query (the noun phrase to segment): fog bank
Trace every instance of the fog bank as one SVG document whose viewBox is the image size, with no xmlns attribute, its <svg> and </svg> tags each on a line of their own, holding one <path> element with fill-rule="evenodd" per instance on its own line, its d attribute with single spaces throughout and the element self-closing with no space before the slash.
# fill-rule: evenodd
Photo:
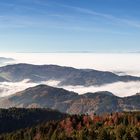
<svg viewBox="0 0 140 140">
<path fill-rule="evenodd" d="M 105 86 L 99 86 L 101 87 L 95 86 L 86 87 L 80 86 L 65 86 L 62 88 L 76 92 L 80 94 L 83 94 L 89 92 L 107 91 L 109 91 L 113 93 L 115 95 L 120 97 L 124 97 L 128 96 L 135 95 L 135 94 L 140 92 L 140 82 L 116 82 L 116 83 L 104 85 Z"/>
<path fill-rule="evenodd" d="M 139 92 L 140 92 L 140 82 L 117 82 L 112 84 L 108 84 L 103 86 L 92 86 L 88 87 L 80 86 L 57 86 L 59 82 L 60 81 L 57 81 L 51 80 L 38 83 L 30 83 L 28 79 L 27 79 L 20 82 L 14 82 L 16 83 L 8 82 L 1 82 L 0 85 L 0 97 L 2 97 L 14 94 L 14 93 L 27 89 L 27 88 L 36 86 L 40 84 L 45 84 L 51 86 L 57 87 L 59 88 L 63 88 L 67 90 L 76 92 L 80 94 L 83 94 L 88 92 L 92 92 L 105 91 L 109 91 L 113 93 L 115 95 L 120 97 L 124 97 L 133 95 Z"/>
</svg>

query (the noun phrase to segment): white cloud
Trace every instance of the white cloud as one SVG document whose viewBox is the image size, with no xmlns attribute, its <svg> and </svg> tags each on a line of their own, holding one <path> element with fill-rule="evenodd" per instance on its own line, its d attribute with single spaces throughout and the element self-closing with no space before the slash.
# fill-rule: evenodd
<svg viewBox="0 0 140 140">
<path fill-rule="evenodd" d="M 116 17 L 114 15 L 98 12 L 96 12 L 96 11 L 84 8 L 72 6 L 67 5 L 57 4 L 60 6 L 72 9 L 76 11 L 81 13 L 86 14 L 93 16 L 95 16 L 106 19 L 107 20 L 110 22 L 112 22 L 116 24 L 125 25 L 126 25 L 136 28 L 140 28 L 140 21 L 135 21 L 131 19 L 122 18 Z"/>
<path fill-rule="evenodd" d="M 41 82 L 41 84 L 45 84 L 50 86 L 59 87 L 57 86 L 60 82 L 61 81 L 52 80 L 48 80 L 50 81 L 45 81 Z"/>
<path fill-rule="evenodd" d="M 14 94 L 15 93 L 26 89 L 27 88 L 32 87 L 38 85 L 35 83 L 31 83 L 27 82 L 30 80 L 26 79 L 20 82 L 0 82 L 0 97 L 2 97 Z"/>
<path fill-rule="evenodd" d="M 51 86 L 57 87 L 59 88 L 63 88 L 67 90 L 76 92 L 80 94 L 83 94 L 88 92 L 92 92 L 92 93 L 100 91 L 109 91 L 113 93 L 115 95 L 121 97 L 130 96 L 135 94 L 139 92 L 140 92 L 140 82 L 118 82 L 111 84 L 109 84 L 101 86 L 92 86 L 88 87 L 80 86 L 57 86 L 60 81 L 56 81 L 52 80 L 46 81 L 39 83 L 30 83 L 29 84 L 28 79 L 27 79 L 20 82 L 14 82 L 16 83 L 8 82 L 1 82 L 0 85 L 0 97 L 2 97 L 14 94 L 14 93 L 27 89 L 27 88 L 36 86 L 40 84 L 45 84 Z"/>
<path fill-rule="evenodd" d="M 115 95 L 120 97 L 124 97 L 133 95 L 140 92 L 140 82 L 116 82 L 116 83 L 104 85 L 105 86 L 99 86 L 101 87 L 95 86 L 86 87 L 80 86 L 65 86 L 62 88 L 76 92 L 80 94 L 83 94 L 89 92 L 107 91 L 109 91 L 113 93 Z"/>
</svg>

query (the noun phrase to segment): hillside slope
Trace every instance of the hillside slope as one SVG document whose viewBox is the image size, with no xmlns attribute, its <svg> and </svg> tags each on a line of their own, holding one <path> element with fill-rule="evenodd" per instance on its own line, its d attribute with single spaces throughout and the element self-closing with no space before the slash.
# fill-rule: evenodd
<svg viewBox="0 0 140 140">
<path fill-rule="evenodd" d="M 0 109 L 0 134 L 14 131 L 18 129 L 25 128 L 37 125 L 38 124 L 45 122 L 59 120 L 63 119 L 68 115 L 64 114 L 63 114 L 55 110 L 45 109 L 27 109 L 21 108 L 19 109 L 15 108 L 12 108 L 8 109 Z"/>
<path fill-rule="evenodd" d="M 105 112 L 114 112 L 129 111 L 133 111 L 140 110 L 140 105 L 139 103 L 140 99 L 140 95 L 138 94 L 137 94 L 133 96 L 121 98 L 116 96 L 109 92 L 105 91 L 93 93 L 86 93 L 82 95 L 80 95 L 77 93 L 68 91 L 61 88 L 57 88 L 45 85 L 38 85 L 38 86 L 30 88 L 27 89 L 21 92 L 19 92 L 11 96 L 6 97 L 0 99 L 0 108 L 18 107 L 25 108 L 47 108 L 56 109 L 62 112 L 70 113 L 75 114 L 92 113 L 96 113 L 101 114 Z"/>
<path fill-rule="evenodd" d="M 11 133 L 0 135 L 0 140 L 52 140 L 139 140 L 140 138 L 140 112 L 136 112 L 130 113 L 120 113 L 106 114 L 101 116 L 93 115 L 76 115 L 70 116 L 60 121 L 56 121 L 45 123 L 43 123 L 33 127 L 20 130 Z"/>
</svg>

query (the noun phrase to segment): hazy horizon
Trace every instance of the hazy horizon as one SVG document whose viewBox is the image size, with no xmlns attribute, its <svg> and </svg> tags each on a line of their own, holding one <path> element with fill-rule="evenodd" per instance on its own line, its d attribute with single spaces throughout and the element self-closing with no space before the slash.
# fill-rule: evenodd
<svg viewBox="0 0 140 140">
<path fill-rule="evenodd" d="M 140 67 L 138 61 L 136 61 L 140 59 L 140 54 L 138 53 L 0 53 L 0 57 L 12 58 L 16 60 L 14 61 L 10 61 L 9 64 L 12 63 L 26 63 L 42 65 L 47 64 L 51 64 L 64 66 L 68 66 L 77 68 L 92 69 L 104 71 L 110 71 L 119 74 L 128 74 L 136 76 L 140 76 Z"/>
</svg>

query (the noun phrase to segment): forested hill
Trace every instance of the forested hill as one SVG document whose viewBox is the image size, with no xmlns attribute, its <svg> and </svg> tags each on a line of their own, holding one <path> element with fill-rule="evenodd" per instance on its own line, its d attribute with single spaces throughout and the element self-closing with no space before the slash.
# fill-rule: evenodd
<svg viewBox="0 0 140 140">
<path fill-rule="evenodd" d="M 29 128 L 17 131 L 13 133 L 6 134 L 0 135 L 0 140 L 140 140 L 140 112 L 134 112 L 132 113 L 119 113 L 107 114 L 102 116 L 92 115 L 73 115 L 66 118 L 60 121 L 53 122 L 43 123 L 34 127 Z"/>
<path fill-rule="evenodd" d="M 15 108 L 11 108 L 9 109 L 0 109 L 0 134 L 3 133 L 10 132 L 14 131 L 18 129 L 29 127 L 39 124 L 39 123 L 51 121 L 60 120 L 66 117 L 66 114 L 63 114 L 57 111 L 48 109 L 30 109 L 18 108 L 20 109 Z"/>
</svg>

